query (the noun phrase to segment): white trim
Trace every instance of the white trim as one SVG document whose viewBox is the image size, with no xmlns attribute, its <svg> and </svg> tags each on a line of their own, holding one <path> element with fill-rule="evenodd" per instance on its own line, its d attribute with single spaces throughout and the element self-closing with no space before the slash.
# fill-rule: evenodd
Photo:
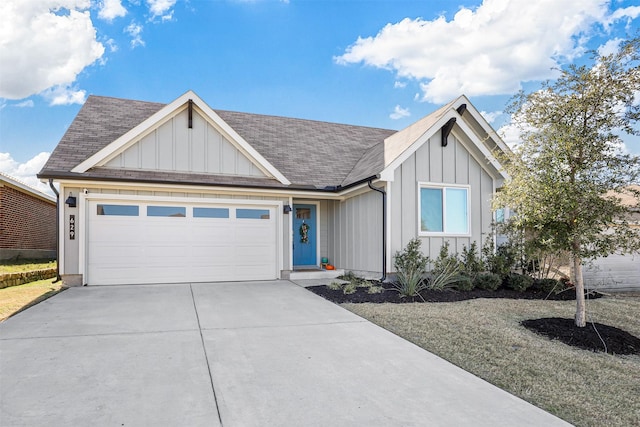
<svg viewBox="0 0 640 427">
<path fill-rule="evenodd" d="M 291 185 L 290 181 L 236 132 L 199 97 L 193 91 L 189 91 L 158 111 L 150 117 L 73 168 L 71 172 L 83 173 L 93 167 L 104 164 L 133 144 L 144 135 L 150 132 L 164 122 L 168 120 L 186 107 L 186 103 L 191 99 L 196 107 L 202 111 L 205 118 L 209 120 L 230 137 L 230 141 L 251 158 L 262 171 L 272 176 L 284 185 Z"/>
<path fill-rule="evenodd" d="M 293 210 L 292 213 L 296 212 L 295 211 L 294 205 L 314 205 L 316 209 L 316 266 L 320 267 L 321 254 L 320 235 L 320 229 L 321 225 L 320 216 L 320 203 L 317 199 L 315 200 L 308 200 L 296 199 L 292 205 Z M 291 245 L 292 262 L 291 266 L 294 267 L 293 260 L 293 235 L 295 234 L 293 230 L 293 217 L 291 220 L 291 235 L 292 247 Z"/>
<path fill-rule="evenodd" d="M 59 274 L 65 274 L 65 267 L 64 260 L 65 262 L 66 243 L 66 233 L 64 228 L 65 206 L 67 206 L 63 203 L 60 203 L 58 207 L 57 213 L 58 217 L 57 219 L 58 223 L 58 257 L 57 261 L 58 265 L 58 270 Z M 62 184 L 59 184 L 59 198 L 61 198 L 63 193 L 64 187 Z"/>
<path fill-rule="evenodd" d="M 471 115 L 480 125 L 486 131 L 488 136 L 496 143 L 500 149 L 506 152 L 510 152 L 510 148 L 504 142 L 500 136 L 480 113 L 473 105 L 465 95 L 463 95 L 464 102 L 459 102 L 455 103 L 459 106 L 459 104 L 466 103 L 467 105 L 467 110 Z"/>
<path fill-rule="evenodd" d="M 241 194 L 249 196 L 252 195 L 262 197 L 264 196 L 285 198 L 292 197 L 310 198 L 314 200 L 320 199 L 333 200 L 344 200 L 364 192 L 368 189 L 367 182 L 338 192 L 327 192 L 303 190 L 292 190 L 272 188 L 253 188 L 206 185 L 189 185 L 154 183 L 141 183 L 126 181 L 111 181 L 75 180 L 61 179 L 56 181 L 61 185 L 64 183 L 71 187 L 92 188 L 105 189 L 103 188 L 149 191 L 184 192 L 204 194 Z M 375 183 L 381 180 L 374 179 L 371 183 Z"/>
<path fill-rule="evenodd" d="M 292 210 L 292 211 L 287 214 L 288 218 L 288 230 L 289 260 L 289 267 L 292 272 L 293 268 L 293 213 L 293 197 L 290 196 L 288 203 Z"/>
<path fill-rule="evenodd" d="M 427 237 L 472 237 L 471 222 L 471 200 L 470 196 L 471 190 L 471 185 L 454 184 L 450 184 L 419 181 L 417 187 L 417 222 L 418 236 Z M 427 232 L 422 230 L 421 223 L 421 188 L 427 188 L 442 189 L 442 208 L 443 232 Z M 465 189 L 467 198 L 467 233 L 451 233 L 446 231 L 446 188 L 459 189 Z"/>
<path fill-rule="evenodd" d="M 452 109 L 446 113 L 438 120 L 420 137 L 415 141 L 401 154 L 397 157 L 386 167 L 382 171 L 379 175 L 381 180 L 393 183 L 395 170 L 420 148 L 425 143 L 439 131 L 446 123 L 450 119 L 459 117 L 456 111 Z"/>
<path fill-rule="evenodd" d="M 206 198 L 173 197 L 169 196 L 151 196 L 129 195 L 94 193 L 85 194 L 81 190 L 78 204 L 79 212 L 83 212 L 76 221 L 78 232 L 82 237 L 79 242 L 79 255 L 78 262 L 79 273 L 82 274 L 84 284 L 89 283 L 88 270 L 86 252 L 88 245 L 88 233 L 86 232 L 90 214 L 89 209 L 89 201 L 103 200 L 110 201 L 149 202 L 160 202 L 172 204 L 203 205 L 225 205 L 266 206 L 275 208 L 276 246 L 276 277 L 280 280 L 283 267 L 283 260 L 282 213 L 284 202 L 277 200 L 258 200 L 236 199 Z"/>
<path fill-rule="evenodd" d="M 386 227 L 386 248 L 385 246 L 386 256 L 387 272 L 392 272 L 392 259 L 391 228 L 392 220 L 391 215 L 392 211 L 391 206 L 391 195 L 392 185 L 389 183 L 384 183 L 386 194 L 387 201 L 386 206 L 387 211 L 386 214 L 386 218 L 387 222 Z"/>
<path fill-rule="evenodd" d="M 478 138 L 474 131 L 463 121 L 456 122 L 461 129 L 474 143 L 489 162 L 502 178 L 507 179 L 509 178 L 508 174 L 504 171 L 502 167 L 498 161 L 488 148 L 481 141 L 477 142 L 473 140 Z M 482 165 L 482 161 L 478 163 Z"/>
<path fill-rule="evenodd" d="M 48 194 L 42 192 L 32 187 L 27 184 L 20 181 L 15 178 L 8 175 L 0 171 L 0 188 L 4 183 L 9 186 L 14 187 L 27 193 L 33 197 L 49 202 L 53 202 L 55 205 L 56 198 Z"/>
</svg>

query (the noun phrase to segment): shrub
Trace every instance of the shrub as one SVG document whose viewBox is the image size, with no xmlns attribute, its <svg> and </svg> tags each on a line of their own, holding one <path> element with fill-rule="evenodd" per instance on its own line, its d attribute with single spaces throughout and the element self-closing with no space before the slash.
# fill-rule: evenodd
<svg viewBox="0 0 640 427">
<path fill-rule="evenodd" d="M 385 290 L 384 287 L 380 286 L 373 285 L 369 287 L 368 286 L 367 293 L 370 294 L 376 294 L 381 293 Z"/>
<path fill-rule="evenodd" d="M 461 264 L 462 269 L 466 274 L 472 278 L 476 276 L 479 273 L 485 270 L 484 264 L 482 260 L 478 255 L 477 247 L 477 243 L 473 242 L 468 249 L 465 245 L 463 248 L 461 256 Z"/>
<path fill-rule="evenodd" d="M 458 275 L 457 280 L 453 283 L 453 287 L 460 291 L 471 291 L 474 287 L 474 279 L 466 274 L 463 273 Z"/>
<path fill-rule="evenodd" d="M 483 272 L 478 274 L 475 278 L 474 283 L 475 287 L 482 289 L 489 290 L 493 291 L 497 289 L 501 286 L 502 282 L 501 276 L 495 273 L 487 272 Z"/>
<path fill-rule="evenodd" d="M 509 273 L 506 278 L 506 286 L 519 292 L 523 292 L 527 289 L 533 285 L 533 279 L 529 276 L 524 275 L 515 273 Z"/>
<path fill-rule="evenodd" d="M 398 283 L 394 285 L 401 295 L 410 297 L 418 295 L 426 287 L 423 278 L 429 258 L 424 255 L 420 250 L 421 240 L 417 238 L 413 238 L 407 245 L 404 250 L 395 254 L 394 266 L 396 270 L 397 279 Z"/>
<path fill-rule="evenodd" d="M 449 254 L 449 245 L 447 241 L 441 248 L 438 258 L 434 261 L 434 265 L 427 285 L 428 289 L 438 290 L 442 290 L 446 288 L 453 287 L 459 278 L 462 267 L 456 256 Z"/>
<path fill-rule="evenodd" d="M 346 295 L 352 294 L 356 292 L 356 286 L 354 282 L 349 282 L 351 283 L 346 284 L 343 289 L 343 293 Z"/>
<path fill-rule="evenodd" d="M 564 285 L 559 280 L 548 278 L 541 279 L 534 280 L 533 288 L 549 293 L 559 293 L 564 289 Z"/>
</svg>

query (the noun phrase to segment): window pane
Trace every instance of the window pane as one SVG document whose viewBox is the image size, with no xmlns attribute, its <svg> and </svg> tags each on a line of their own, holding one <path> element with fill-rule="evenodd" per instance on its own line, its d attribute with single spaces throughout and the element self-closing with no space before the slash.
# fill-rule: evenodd
<svg viewBox="0 0 640 427">
<path fill-rule="evenodd" d="M 197 218 L 229 218 L 229 208 L 193 208 L 193 216 Z"/>
<path fill-rule="evenodd" d="M 505 212 L 503 208 L 501 208 L 496 210 L 496 222 L 499 223 L 503 223 L 505 218 Z"/>
<path fill-rule="evenodd" d="M 421 188 L 421 231 L 430 232 L 443 232 L 443 218 L 442 191 L 441 189 L 425 188 Z"/>
<path fill-rule="evenodd" d="M 309 208 L 296 208 L 296 218 L 299 219 L 309 219 L 311 218 L 311 214 L 310 213 L 311 209 Z"/>
<path fill-rule="evenodd" d="M 468 220 L 467 197 L 467 189 L 447 188 L 446 191 L 446 233 L 464 234 L 468 233 Z"/>
<path fill-rule="evenodd" d="M 97 204 L 97 215 L 116 216 L 139 216 L 139 207 L 134 205 L 119 205 L 101 204 Z"/>
<path fill-rule="evenodd" d="M 236 218 L 243 219 L 270 219 L 269 210 L 265 209 L 237 209 L 236 214 Z"/>
<path fill-rule="evenodd" d="M 147 216 L 156 217 L 186 217 L 186 208 L 177 206 L 147 206 Z"/>
</svg>

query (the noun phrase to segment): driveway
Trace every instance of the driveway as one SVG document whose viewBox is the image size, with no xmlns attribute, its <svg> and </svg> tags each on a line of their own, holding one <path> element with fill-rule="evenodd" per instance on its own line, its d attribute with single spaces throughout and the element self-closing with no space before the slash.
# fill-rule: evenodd
<svg viewBox="0 0 640 427">
<path fill-rule="evenodd" d="M 72 288 L 0 324 L 0 425 L 7 426 L 422 426 L 564 426 L 568 424 L 288 281 L 268 282 L 115 286 Z"/>
</svg>

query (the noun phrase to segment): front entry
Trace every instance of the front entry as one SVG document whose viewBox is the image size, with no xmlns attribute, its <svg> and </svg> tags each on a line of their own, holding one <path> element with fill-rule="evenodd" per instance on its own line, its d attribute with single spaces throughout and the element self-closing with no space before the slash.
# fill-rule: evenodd
<svg viewBox="0 0 640 427">
<path fill-rule="evenodd" d="M 297 204 L 293 206 L 293 261 L 294 267 L 309 266 L 318 266 L 317 255 L 317 224 L 316 205 L 304 204 Z"/>
</svg>

